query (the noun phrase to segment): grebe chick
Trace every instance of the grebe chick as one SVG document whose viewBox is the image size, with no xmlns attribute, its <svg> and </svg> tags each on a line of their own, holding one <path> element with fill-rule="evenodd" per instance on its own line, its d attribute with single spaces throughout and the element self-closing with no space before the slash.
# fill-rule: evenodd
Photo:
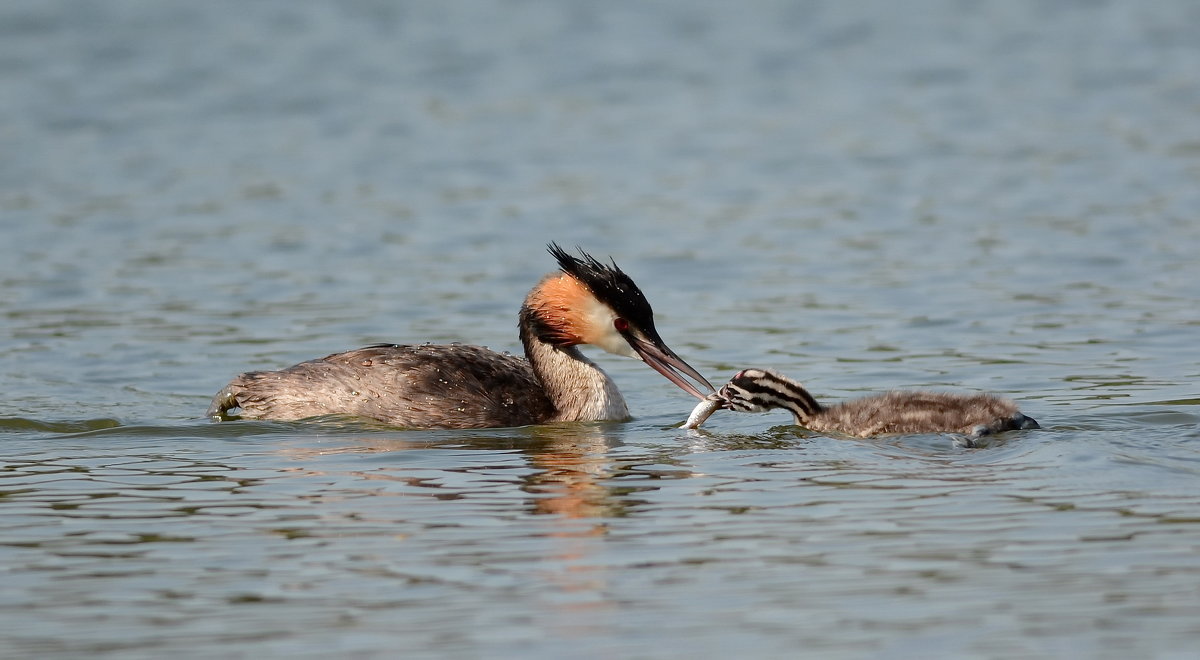
<svg viewBox="0 0 1200 660">
<path fill-rule="evenodd" d="M 857 437 L 867 437 L 889 434 L 951 433 L 975 437 L 1008 430 L 1041 428 L 1035 420 L 1021 413 L 1011 400 L 984 393 L 952 393 L 921 391 L 894 391 L 844 402 L 826 407 L 818 403 L 800 383 L 771 370 L 747 369 L 738 373 L 716 393 L 708 396 L 695 408 L 684 427 L 696 428 L 717 409 L 724 408 L 744 412 L 762 412 L 782 407 L 793 413 L 795 424 L 819 432 L 834 432 Z"/>
<path fill-rule="evenodd" d="M 608 266 L 581 251 L 578 259 L 551 242 L 549 249 L 561 270 L 544 277 L 528 294 L 519 312 L 519 333 L 526 357 L 522 358 L 470 345 L 374 345 L 305 362 L 277 371 L 258 371 L 239 374 L 214 397 L 207 414 L 218 419 L 234 408 L 245 418 L 288 420 L 334 414 L 364 417 L 399 426 L 418 428 L 479 428 L 519 426 L 557 421 L 628 420 L 629 410 L 616 385 L 604 371 L 578 351 L 578 344 L 591 344 L 615 354 L 638 358 L 698 399 L 706 395 L 683 376 L 687 375 L 712 392 L 713 386 L 666 345 L 655 330 L 651 306 L 633 280 L 612 262 Z"/>
</svg>

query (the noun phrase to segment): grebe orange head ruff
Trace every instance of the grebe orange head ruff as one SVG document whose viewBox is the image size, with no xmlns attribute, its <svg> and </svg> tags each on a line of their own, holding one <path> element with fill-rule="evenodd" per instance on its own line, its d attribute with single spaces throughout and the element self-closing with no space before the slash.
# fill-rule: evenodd
<svg viewBox="0 0 1200 660">
<path fill-rule="evenodd" d="M 540 337 L 549 343 L 562 347 L 584 344 L 597 346 L 611 353 L 640 359 L 682 389 L 701 400 L 707 395 L 683 376 L 689 376 L 711 392 L 715 389 L 706 379 L 665 344 L 655 328 L 652 308 L 638 286 L 612 261 L 606 265 L 580 250 L 580 258 L 570 254 L 553 242 L 547 248 L 557 260 L 562 272 L 549 275 L 530 292 L 525 305 Z"/>
</svg>

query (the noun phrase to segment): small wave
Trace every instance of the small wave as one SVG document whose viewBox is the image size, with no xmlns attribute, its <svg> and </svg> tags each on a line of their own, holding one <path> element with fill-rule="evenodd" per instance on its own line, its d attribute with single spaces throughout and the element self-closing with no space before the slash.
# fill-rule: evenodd
<svg viewBox="0 0 1200 660">
<path fill-rule="evenodd" d="M 99 418 L 80 420 L 55 420 L 51 421 L 14 417 L 0 418 L 0 433 L 44 432 L 61 434 L 78 433 L 121 427 L 121 423 L 117 419 L 107 418 Z"/>
</svg>

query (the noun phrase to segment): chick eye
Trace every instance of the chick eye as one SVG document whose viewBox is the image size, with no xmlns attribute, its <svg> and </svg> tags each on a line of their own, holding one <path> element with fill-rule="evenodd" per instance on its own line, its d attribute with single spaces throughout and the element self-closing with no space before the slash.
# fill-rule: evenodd
<svg viewBox="0 0 1200 660">
<path fill-rule="evenodd" d="M 619 332 L 626 332 L 629 328 L 629 323 L 623 318 L 616 318 L 613 322 L 614 328 Z"/>
</svg>

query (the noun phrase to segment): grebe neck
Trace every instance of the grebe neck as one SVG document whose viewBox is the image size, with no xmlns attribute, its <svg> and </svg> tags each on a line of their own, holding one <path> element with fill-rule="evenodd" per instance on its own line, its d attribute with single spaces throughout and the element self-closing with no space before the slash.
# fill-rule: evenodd
<svg viewBox="0 0 1200 660">
<path fill-rule="evenodd" d="M 520 337 L 528 360 L 534 373 L 542 385 L 546 394 L 557 409 L 552 421 L 622 420 L 629 418 L 629 412 L 624 399 L 613 380 L 597 365 L 586 357 L 574 345 L 562 346 L 556 345 L 542 338 L 541 325 L 530 307 L 523 307 L 520 316 Z"/>
</svg>

